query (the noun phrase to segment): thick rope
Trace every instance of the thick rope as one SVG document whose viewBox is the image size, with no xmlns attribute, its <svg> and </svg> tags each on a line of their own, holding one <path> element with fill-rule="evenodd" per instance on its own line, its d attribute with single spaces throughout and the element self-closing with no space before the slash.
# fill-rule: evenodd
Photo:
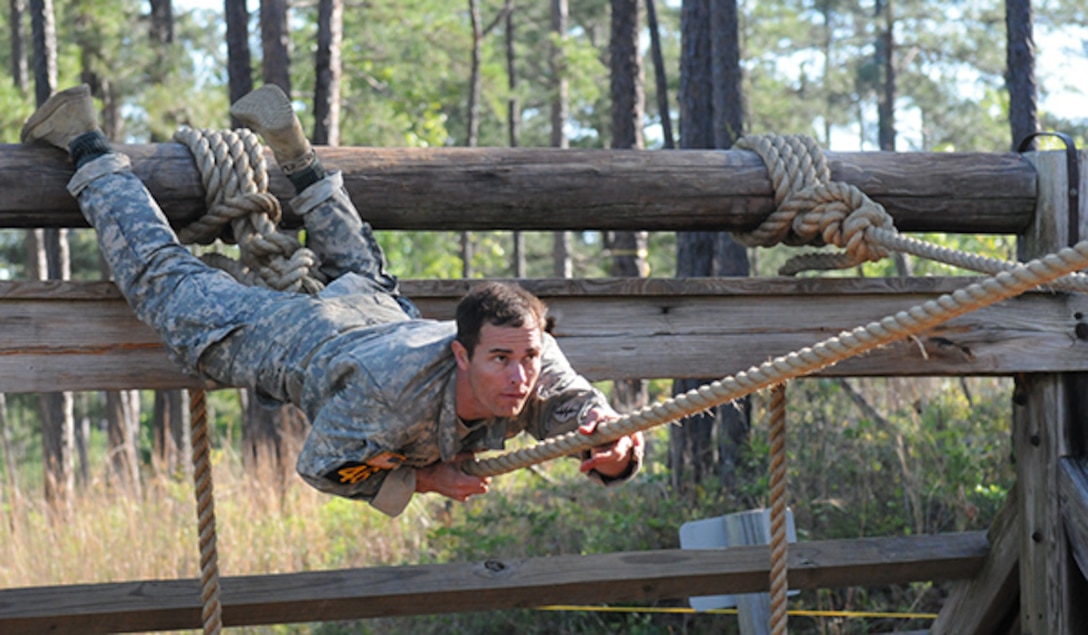
<svg viewBox="0 0 1088 635">
<path fill-rule="evenodd" d="M 222 623 L 213 485 L 210 455 L 210 443 L 207 423 L 206 392 L 201 389 L 190 390 L 190 409 L 192 413 L 192 460 L 194 467 L 194 484 L 196 488 L 201 580 L 202 623 L 205 635 L 218 635 L 222 627 Z"/>
<path fill-rule="evenodd" d="M 178 232 L 182 242 L 208 244 L 222 236 L 232 235 L 238 244 L 241 256 L 239 262 L 220 254 L 206 254 L 201 258 L 209 264 L 225 270 L 241 283 L 286 291 L 319 292 L 324 286 L 317 273 L 318 261 L 314 254 L 300 245 L 297 239 L 279 232 L 276 227 L 281 211 L 278 200 L 267 192 L 268 181 L 263 149 L 251 130 L 214 131 L 183 128 L 175 134 L 175 139 L 185 144 L 194 156 L 205 189 L 206 215 Z M 222 623 L 213 484 L 205 394 L 202 389 L 191 391 L 192 435 L 195 495 L 197 506 L 201 578 L 202 621 L 206 635 L 216 635 L 222 630 Z"/>
<path fill-rule="evenodd" d="M 811 137 L 797 135 L 759 135 L 740 138 L 735 147 L 755 151 L 766 164 L 773 185 L 776 208 L 753 232 L 737 232 L 733 234 L 738 243 L 748 246 L 771 246 L 781 243 L 789 245 L 835 245 L 845 250 L 839 268 L 882 259 L 889 254 L 888 250 L 867 240 L 867 230 L 874 227 L 894 230 L 894 222 L 886 210 L 853 185 L 830 181 L 830 171 L 822 151 Z"/>
<path fill-rule="evenodd" d="M 957 251 L 901 235 L 897 232 L 873 228 L 868 231 L 869 240 L 893 250 L 961 268 L 983 273 L 992 274 L 1013 269 L 1020 263 Z M 1088 292 L 1088 275 L 1080 273 L 1072 273 L 1055 280 L 1046 286 L 1052 289 L 1074 292 Z"/>
<path fill-rule="evenodd" d="M 548 439 L 527 447 L 485 459 L 466 463 L 463 471 L 476 476 L 493 476 L 564 456 L 571 455 L 662 424 L 673 422 L 793 378 L 810 374 L 846 359 L 933 328 L 951 319 L 1015 296 L 1088 266 L 1088 240 L 1076 245 L 978 281 L 958 290 L 813 345 L 679 395 L 670 400 L 649 406 L 610 422 L 600 424 L 593 435 L 584 435 L 576 431 Z"/>
<path fill-rule="evenodd" d="M 770 553 L 771 557 L 770 578 L 770 597 L 771 605 L 770 626 L 772 635 L 786 635 L 788 622 L 788 594 L 787 571 L 788 565 L 787 510 L 786 499 L 787 491 L 786 414 L 786 384 L 777 384 L 771 388 L 770 417 L 770 497 L 771 501 L 770 522 Z"/>
<path fill-rule="evenodd" d="M 735 148 L 755 151 L 767 166 L 772 182 L 777 209 L 753 232 L 733 234 L 737 241 L 748 246 L 799 245 L 834 245 L 845 249 L 845 253 L 810 253 L 792 257 L 779 271 L 779 275 L 794 275 L 803 271 L 837 270 L 880 259 L 895 251 L 982 273 L 993 274 L 1015 268 L 1019 263 L 965 253 L 900 235 L 887 211 L 854 186 L 830 180 L 830 172 L 821 149 L 811 138 L 804 136 L 757 135 L 740 138 Z M 1088 276 L 1075 273 L 1049 284 L 1052 289 L 1088 293 Z"/>
<path fill-rule="evenodd" d="M 197 163 L 205 190 L 206 214 L 179 232 L 182 242 L 208 244 L 228 231 L 238 243 L 241 258 L 237 261 L 221 254 L 207 254 L 204 258 L 209 264 L 225 270 L 244 284 L 281 290 L 315 293 L 325 287 L 318 270 L 319 262 L 315 254 L 300 244 L 297 238 L 280 232 L 276 226 L 282 214 L 278 200 L 267 191 L 268 181 L 263 150 L 254 133 L 245 128 L 233 131 L 199 130 L 183 127 L 175 135 L 175 139 L 189 147 Z"/>
</svg>

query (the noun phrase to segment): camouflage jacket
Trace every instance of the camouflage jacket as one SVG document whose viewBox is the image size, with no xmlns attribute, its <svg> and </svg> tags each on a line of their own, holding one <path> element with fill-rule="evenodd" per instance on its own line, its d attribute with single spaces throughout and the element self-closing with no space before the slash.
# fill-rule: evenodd
<svg viewBox="0 0 1088 635">
<path fill-rule="evenodd" d="M 468 427 L 455 415 L 454 382 L 456 367 L 450 346 L 455 333 L 454 323 L 423 320 L 414 305 L 399 294 L 396 279 L 385 271 L 384 257 L 367 224 L 361 221 L 336 172 L 306 190 L 291 203 L 305 221 L 309 246 L 321 258 L 323 272 L 334 281 L 316 297 L 242 286 L 225 273 L 206 266 L 179 244 L 163 215 L 121 155 L 110 154 L 82 166 L 68 186 L 94 228 L 117 285 L 141 319 L 157 330 L 171 357 L 185 369 L 225 385 L 249 386 L 261 399 L 298 405 L 313 424 L 296 468 L 307 482 L 326 492 L 367 501 L 389 515 L 400 514 L 415 490 L 414 469 L 452 458 L 460 452 L 502 448 L 504 440 L 523 431 L 539 438 L 572 430 L 592 407 L 607 404 L 602 394 L 575 372 L 550 336 L 545 336 L 541 376 L 534 395 L 518 418 L 488 420 Z"/>
<path fill-rule="evenodd" d="M 572 369 L 550 336 L 545 336 L 541 375 L 535 393 L 517 418 L 480 421 L 469 427 L 456 415 L 455 392 L 456 365 L 450 346 L 455 334 L 455 324 L 415 319 L 352 331 L 328 341 L 317 350 L 306 369 L 306 380 L 301 403 L 314 424 L 297 462 L 299 474 L 316 488 L 336 495 L 364 499 L 391 516 L 401 512 L 415 490 L 414 469 L 453 459 L 459 453 L 503 448 L 505 440 L 523 431 L 539 439 L 573 430 L 591 407 L 605 404 L 604 397 Z"/>
</svg>

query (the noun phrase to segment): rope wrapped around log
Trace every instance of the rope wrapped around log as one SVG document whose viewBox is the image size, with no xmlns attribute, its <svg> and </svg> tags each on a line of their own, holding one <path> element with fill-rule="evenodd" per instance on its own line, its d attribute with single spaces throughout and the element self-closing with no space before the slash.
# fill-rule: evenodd
<svg viewBox="0 0 1088 635">
<path fill-rule="evenodd" d="M 295 292 L 316 293 L 324 288 L 324 281 L 318 271 L 320 263 L 314 253 L 301 245 L 297 238 L 279 231 L 277 225 L 282 213 L 278 199 L 268 193 L 268 179 L 263 150 L 254 133 L 246 129 L 232 131 L 214 130 L 199 130 L 183 127 L 175 135 L 175 140 L 185 144 L 194 155 L 204 186 L 207 211 L 204 216 L 179 231 L 179 238 L 186 243 L 210 244 L 218 238 L 239 244 L 240 258 L 236 260 L 222 254 L 210 253 L 201 257 L 206 263 L 226 271 L 243 284 Z"/>
</svg>

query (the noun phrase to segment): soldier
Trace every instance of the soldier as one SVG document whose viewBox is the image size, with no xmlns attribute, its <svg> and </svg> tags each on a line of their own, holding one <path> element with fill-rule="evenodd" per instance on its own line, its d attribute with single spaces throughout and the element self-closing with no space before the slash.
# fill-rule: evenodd
<svg viewBox="0 0 1088 635">
<path fill-rule="evenodd" d="M 293 294 L 242 285 L 225 273 L 204 264 L 180 244 L 159 207 L 130 168 L 128 157 L 114 152 L 99 128 L 89 88 L 83 85 L 55 94 L 30 117 L 21 133 L 23 143 L 44 142 L 67 151 L 78 169 L 67 187 L 94 229 L 117 285 L 140 319 L 157 330 L 172 358 L 188 372 L 224 385 L 251 387 L 261 399 L 298 405 L 313 424 L 296 465 L 301 477 L 321 491 L 366 501 L 389 516 L 401 514 L 414 492 L 435 492 L 459 501 L 488 491 L 490 478 L 465 475 L 460 465 L 476 451 L 502 448 L 505 440 L 523 431 L 539 439 L 575 430 L 591 435 L 599 423 L 616 417 L 602 394 L 573 370 L 546 329 L 546 307 L 539 299 L 515 285 L 493 283 L 475 286 L 458 305 L 455 322 L 423 320 L 413 303 L 399 293 L 397 279 L 386 271 L 382 250 L 348 198 L 339 171 L 327 172 L 315 155 L 284 93 L 270 84 L 249 94 L 231 107 L 232 114 L 263 137 L 299 195 L 290 202 L 305 223 L 308 245 L 319 257 L 330 284 L 316 296 Z M 631 479 L 641 466 L 644 443 L 640 432 L 585 453 L 580 470 L 606 486 Z"/>
</svg>

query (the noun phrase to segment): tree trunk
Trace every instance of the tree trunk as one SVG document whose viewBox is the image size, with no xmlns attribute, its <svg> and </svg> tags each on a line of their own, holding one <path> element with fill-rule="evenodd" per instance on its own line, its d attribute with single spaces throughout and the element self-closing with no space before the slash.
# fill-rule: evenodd
<svg viewBox="0 0 1088 635">
<path fill-rule="evenodd" d="M 516 65 L 517 59 L 515 41 L 515 25 L 513 4 L 506 16 L 506 31 L 505 36 L 508 77 L 508 89 L 510 93 L 508 100 L 508 137 L 510 147 L 518 147 L 520 140 L 520 127 L 521 121 L 520 104 L 517 92 L 517 82 L 518 78 Z M 525 244 L 523 234 L 519 231 L 514 231 L 512 235 L 513 249 L 513 277 L 518 278 L 524 278 L 526 274 Z"/>
<path fill-rule="evenodd" d="M 294 406 L 288 405 L 271 407 L 263 404 L 249 391 L 245 404 L 245 424 L 242 431 L 242 448 L 243 466 L 247 473 L 260 482 L 274 484 L 280 494 L 294 470 L 294 464 L 308 425 L 304 414 Z"/>
<path fill-rule="evenodd" d="M 682 47 L 680 93 L 681 149 L 728 148 L 743 134 L 743 111 L 739 43 L 739 27 L 736 2 L 709 2 L 705 0 L 684 0 L 681 13 Z M 684 489 L 686 464 L 691 466 L 693 483 L 713 472 L 716 452 L 712 441 L 715 426 L 720 420 L 719 441 L 717 449 L 719 478 L 727 486 L 733 482 L 739 451 L 748 437 L 750 404 L 745 400 L 688 418 L 682 425 L 670 428 L 670 461 L 673 488 Z M 716 232 L 679 232 L 677 236 L 677 277 L 725 276 L 746 276 L 750 272 L 746 251 L 727 234 Z M 675 380 L 673 395 L 696 388 L 711 380 Z"/>
<path fill-rule="evenodd" d="M 149 34 L 153 58 L 149 68 L 148 78 L 150 83 L 157 84 L 167 83 L 170 75 L 172 63 L 171 46 L 175 39 L 172 0 L 150 0 L 150 15 Z M 166 141 L 156 139 L 152 141 Z"/>
<path fill-rule="evenodd" d="M 641 59 L 638 46 L 639 30 L 639 0 L 611 0 L 611 33 L 609 46 L 612 141 L 612 149 L 642 149 L 644 145 L 642 131 L 644 93 L 643 88 Z M 607 232 L 605 239 L 612 258 L 611 275 L 618 277 L 645 277 L 649 271 L 646 262 L 647 232 Z M 648 398 L 646 382 L 638 380 L 614 381 L 612 404 L 619 412 L 631 412 L 647 404 Z"/>
<path fill-rule="evenodd" d="M 878 18 L 883 17 L 883 28 L 879 35 L 876 46 L 877 65 L 880 70 L 882 80 L 878 93 L 878 139 L 880 150 L 894 152 L 896 144 L 896 134 L 895 115 L 896 85 L 895 51 L 894 28 L 895 20 L 892 0 L 884 0 L 884 4 L 877 2 Z"/>
<path fill-rule="evenodd" d="M 75 485 L 81 488 L 86 487 L 90 481 L 90 469 L 88 447 L 91 427 L 89 418 L 84 407 L 78 424 L 74 426 L 74 440 L 78 461 L 76 462 Z M 82 393 L 83 399 L 81 404 L 86 405 L 86 393 Z"/>
<path fill-rule="evenodd" d="M 642 124 L 644 95 L 641 60 L 638 47 L 639 27 L 639 5 L 637 0 L 611 0 L 611 33 L 609 49 L 610 65 L 610 91 L 612 106 L 612 149 L 643 148 Z"/>
<path fill-rule="evenodd" d="M 483 40 L 512 10 L 512 0 L 507 0 L 502 10 L 491 24 L 484 27 L 478 0 L 469 0 L 469 10 L 472 32 L 472 44 L 470 68 L 469 91 L 467 106 L 467 122 L 466 143 L 467 147 L 477 147 L 479 132 L 479 113 L 482 96 L 482 74 Z M 474 255 L 474 241 L 470 231 L 461 233 L 462 278 L 471 278 L 474 274 L 472 262 Z"/>
<path fill-rule="evenodd" d="M 569 148 L 569 141 L 565 129 L 569 114 L 569 84 L 563 49 L 553 42 L 549 50 L 549 67 L 552 84 L 550 109 L 551 119 L 551 146 L 558 148 Z M 573 277 L 572 242 L 570 231 L 554 231 L 553 236 L 553 276 L 560 278 L 569 278 Z M 551 5 L 552 31 L 556 42 L 565 42 L 569 13 L 568 0 L 552 0 Z"/>
<path fill-rule="evenodd" d="M 149 0 L 150 6 L 150 36 L 155 48 L 160 50 L 173 43 L 175 39 L 172 0 Z"/>
<path fill-rule="evenodd" d="M 730 149 L 744 134 L 743 78 L 740 62 L 740 36 L 737 1 L 711 2 L 713 96 L 714 142 L 717 149 Z M 736 469 L 740 462 L 740 455 L 747 442 L 750 429 L 751 400 L 746 397 L 718 409 L 719 430 L 717 471 L 722 484 L 731 489 L 736 481 Z M 750 265 L 746 249 L 735 241 L 729 233 L 721 232 L 716 235 L 714 261 L 710 275 L 746 277 L 750 275 Z"/>
<path fill-rule="evenodd" d="M 675 141 L 672 128 L 671 113 L 668 100 L 668 86 L 660 38 L 660 31 L 657 18 L 654 0 L 646 0 L 647 18 L 647 24 L 650 36 L 652 56 L 655 72 L 655 81 L 658 111 L 663 135 L 663 144 L 665 149 L 675 149 Z"/>
<path fill-rule="evenodd" d="M 44 103 L 55 91 L 57 80 L 56 40 L 54 10 L 52 0 L 31 0 L 30 4 L 34 63 L 35 97 L 38 105 Z"/>
<path fill-rule="evenodd" d="M 1021 141 L 1039 130 L 1037 110 L 1037 90 L 1035 76 L 1035 45 L 1033 39 L 1033 12 L 1030 0 L 1006 0 L 1007 53 L 1007 70 L 1006 82 L 1010 100 L 1009 109 L 1009 116 L 1012 138 L 1011 151 L 1018 152 Z M 1036 145 L 1033 140 L 1027 150 L 1036 150 Z"/>
<path fill-rule="evenodd" d="M 0 393 L 0 446 L 5 467 L 5 476 L 8 492 L 7 498 L 8 522 L 10 531 L 14 531 L 15 523 L 15 518 L 19 517 L 21 505 L 21 496 L 18 479 L 18 473 L 14 460 L 14 452 L 12 452 L 10 431 L 8 423 L 6 400 L 4 393 Z"/>
<path fill-rule="evenodd" d="M 70 494 L 74 486 L 73 451 L 74 440 L 71 395 L 66 393 L 47 393 L 40 396 L 42 427 L 42 441 L 45 499 L 52 510 L 65 513 L 70 502 Z M 32 0 L 30 5 L 34 54 L 35 97 L 38 105 L 44 103 L 55 90 L 57 79 L 55 19 L 52 0 Z M 67 277 L 64 269 L 67 265 L 66 240 L 62 240 L 62 231 L 54 230 L 35 230 L 28 234 L 28 255 L 31 260 L 30 273 L 37 279 L 60 278 Z"/>
<path fill-rule="evenodd" d="M 75 457 L 77 453 L 85 454 L 86 448 L 76 448 L 76 440 L 72 393 L 48 393 L 41 395 L 43 418 L 43 452 L 45 456 L 46 484 L 46 499 L 54 509 L 62 509 L 67 513 L 75 483 Z M 70 260 L 66 229 L 46 229 L 43 233 L 46 259 L 48 267 L 48 280 L 66 280 L 70 278 Z"/>
<path fill-rule="evenodd" d="M 141 494 L 141 484 L 139 476 L 139 463 L 137 450 L 138 438 L 138 411 L 134 411 L 130 391 L 107 391 L 106 396 L 106 414 L 111 474 L 120 486 L 129 496 L 138 499 Z"/>
<path fill-rule="evenodd" d="M 341 44 L 343 32 L 343 0 L 319 0 L 318 9 L 318 43 L 316 59 L 316 78 L 314 104 L 315 125 L 312 142 L 317 145 L 339 145 L 340 131 L 340 84 L 342 68 L 341 61 Z"/>
<path fill-rule="evenodd" d="M 185 389 L 156 391 L 153 409 L 153 463 L 157 473 L 171 475 L 180 471 L 187 473 L 191 471 L 191 463 L 189 459 L 189 446 L 187 442 L 190 437 L 189 424 L 188 393 Z"/>
<path fill-rule="evenodd" d="M 249 15 L 245 0 L 225 0 L 224 9 L 228 58 L 227 63 L 229 91 L 229 100 L 232 104 L 253 90 L 253 84 L 249 43 Z M 242 127 L 241 123 L 232 117 L 231 125 L 235 128 Z"/>
<path fill-rule="evenodd" d="M 710 3 L 711 19 L 711 49 L 712 105 L 713 147 L 719 149 L 730 149 L 744 133 L 744 114 L 742 88 L 742 75 L 740 63 L 740 42 L 737 0 Z M 746 268 L 743 273 L 738 275 L 748 275 Z"/>
<path fill-rule="evenodd" d="M 467 115 L 466 146 L 471 147 L 476 147 L 478 142 L 479 115 L 479 103 L 482 91 L 482 78 L 481 74 L 483 30 L 482 19 L 478 0 L 469 0 L 469 10 L 472 32 L 472 46 L 470 58 L 470 72 L 467 108 Z"/>
<path fill-rule="evenodd" d="M 479 119 L 479 102 L 481 98 L 482 86 L 481 66 L 483 31 L 482 19 L 478 0 L 469 0 L 469 13 L 471 21 L 472 35 L 472 46 L 470 58 L 470 73 L 467 106 L 467 116 L 466 145 L 470 147 L 476 147 L 478 142 Z M 461 232 L 460 243 L 460 255 L 462 262 L 462 278 L 471 278 L 474 273 L 472 263 L 474 254 L 472 237 L 470 232 Z"/>
<path fill-rule="evenodd" d="M 713 147 L 711 74 L 710 11 L 708 0 L 684 0 L 681 9 L 681 52 L 679 97 L 680 119 L 680 148 L 685 149 L 708 148 Z M 679 425 L 669 427 L 670 438 L 669 459 L 672 487 L 677 491 L 684 491 L 688 482 L 685 473 L 689 465 L 694 472 L 692 482 L 698 482 L 702 477 L 703 466 L 708 461 L 700 455 L 710 449 L 710 438 L 715 416 L 713 412 L 704 412 L 688 418 Z M 677 278 L 709 275 L 712 269 L 715 243 L 715 232 L 677 232 Z M 705 383 L 700 380 L 679 379 L 674 381 L 673 395 L 682 394 Z"/>
<path fill-rule="evenodd" d="M 289 45 L 288 8 L 286 0 L 260 0 L 260 21 L 263 58 L 262 67 L 262 75 L 264 83 L 278 85 L 289 97 L 292 93 L 289 69 L 290 64 Z"/>
<path fill-rule="evenodd" d="M 24 20 L 24 16 L 26 12 L 26 0 L 9 0 L 11 70 L 14 87 L 21 93 L 25 93 L 29 83 L 29 75 L 26 51 Z"/>
</svg>

